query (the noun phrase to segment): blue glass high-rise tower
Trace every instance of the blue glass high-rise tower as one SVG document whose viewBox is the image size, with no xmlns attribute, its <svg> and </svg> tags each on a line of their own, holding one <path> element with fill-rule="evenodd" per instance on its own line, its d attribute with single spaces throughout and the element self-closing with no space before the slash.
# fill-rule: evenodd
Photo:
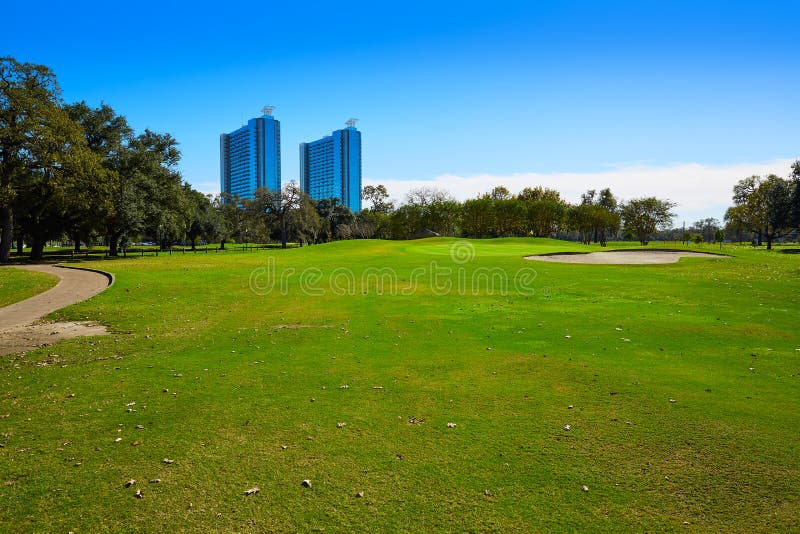
<svg viewBox="0 0 800 534">
<path fill-rule="evenodd" d="M 350 118 L 345 129 L 334 131 L 331 135 L 315 141 L 300 144 L 300 173 L 302 188 L 314 200 L 337 198 L 353 212 L 361 211 L 361 190 L 362 184 L 361 161 L 361 133 L 355 127 L 356 120 Z"/>
<path fill-rule="evenodd" d="M 221 191 L 243 199 L 253 199 L 255 188 L 266 187 L 274 191 L 281 190 L 280 122 L 272 116 L 273 107 L 266 106 L 261 117 L 250 119 L 246 125 L 228 134 L 220 134 L 220 187 Z"/>
</svg>

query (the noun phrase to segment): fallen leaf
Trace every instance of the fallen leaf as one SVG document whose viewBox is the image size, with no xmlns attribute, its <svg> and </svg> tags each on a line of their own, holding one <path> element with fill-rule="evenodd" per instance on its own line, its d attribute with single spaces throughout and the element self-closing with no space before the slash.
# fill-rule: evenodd
<svg viewBox="0 0 800 534">
<path fill-rule="evenodd" d="M 244 491 L 244 495 L 248 496 L 251 495 L 256 494 L 260 492 L 260 489 L 257 487 L 252 487 L 254 488 L 250 488 Z"/>
</svg>

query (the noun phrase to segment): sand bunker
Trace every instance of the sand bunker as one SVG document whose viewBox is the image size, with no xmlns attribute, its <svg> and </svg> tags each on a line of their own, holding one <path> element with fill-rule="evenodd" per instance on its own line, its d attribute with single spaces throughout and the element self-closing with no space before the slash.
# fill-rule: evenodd
<svg viewBox="0 0 800 534">
<path fill-rule="evenodd" d="M 107 273 L 48 265 L 18 266 L 18 268 L 43 272 L 57 276 L 60 280 L 56 286 L 40 294 L 20 302 L 0 308 L 0 355 L 16 353 L 51 345 L 61 340 L 81 336 L 106 334 L 105 326 L 87 322 L 37 323 L 40 318 L 61 308 L 90 298 L 108 287 L 114 279 Z"/>
<path fill-rule="evenodd" d="M 528 260 L 562 263 L 583 264 L 630 265 L 665 264 L 678 262 L 681 258 L 688 257 L 720 258 L 724 255 L 688 251 L 656 250 L 617 250 L 610 251 L 587 253 L 561 253 L 545 255 L 528 256 L 524 258 Z"/>
</svg>

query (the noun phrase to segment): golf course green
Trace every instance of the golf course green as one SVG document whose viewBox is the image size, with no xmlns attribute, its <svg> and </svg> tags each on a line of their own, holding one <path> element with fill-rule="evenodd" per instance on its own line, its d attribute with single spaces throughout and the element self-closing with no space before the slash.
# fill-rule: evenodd
<svg viewBox="0 0 800 534">
<path fill-rule="evenodd" d="M 600 251 L 600 247 L 546 239 L 461 240 L 436 238 L 416 241 L 344 241 L 295 249 L 132 258 L 84 264 L 114 273 L 115 284 L 92 299 L 53 313 L 49 320 L 94 321 L 107 326 L 111 335 L 71 339 L 33 352 L 0 357 L 0 532 L 65 532 L 466 531 L 797 531 L 800 523 L 800 256 L 727 245 L 718 258 L 687 258 L 665 265 L 587 265 L 532 262 L 522 258 L 533 254 Z M 1 269 L 0 305 L 24 298 L 15 277 L 46 285 L 33 273 Z M 691 251 L 720 252 L 719 247 L 692 247 Z"/>
</svg>

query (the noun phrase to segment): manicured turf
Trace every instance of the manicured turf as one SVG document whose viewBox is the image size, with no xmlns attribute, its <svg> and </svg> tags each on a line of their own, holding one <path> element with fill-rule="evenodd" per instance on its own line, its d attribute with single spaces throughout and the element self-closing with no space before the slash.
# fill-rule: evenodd
<svg viewBox="0 0 800 534">
<path fill-rule="evenodd" d="M 9 267 L 4 267 L 0 269 L 0 307 L 6 306 L 13 303 L 23 300 L 49 289 L 58 283 L 58 279 L 49 274 L 23 270 Z"/>
<path fill-rule="evenodd" d="M 20 357 L 5 357 L 0 375 L 0 465 L 0 531 L 377 531 L 599 531 L 644 530 L 787 531 L 800 529 L 800 334 L 800 259 L 795 256 L 731 248 L 729 258 L 681 260 L 678 264 L 647 266 L 569 265 L 523 261 L 527 254 L 600 248 L 548 240 L 510 239 L 465 242 L 435 239 L 413 242 L 350 241 L 284 251 L 150 257 L 92 264 L 115 273 L 116 284 L 95 298 L 57 313 L 59 319 L 98 320 L 117 333 L 108 337 L 76 339 Z M 268 267 L 277 272 L 276 287 L 269 293 Z M 501 295 L 503 278 L 512 286 Z"/>
</svg>

